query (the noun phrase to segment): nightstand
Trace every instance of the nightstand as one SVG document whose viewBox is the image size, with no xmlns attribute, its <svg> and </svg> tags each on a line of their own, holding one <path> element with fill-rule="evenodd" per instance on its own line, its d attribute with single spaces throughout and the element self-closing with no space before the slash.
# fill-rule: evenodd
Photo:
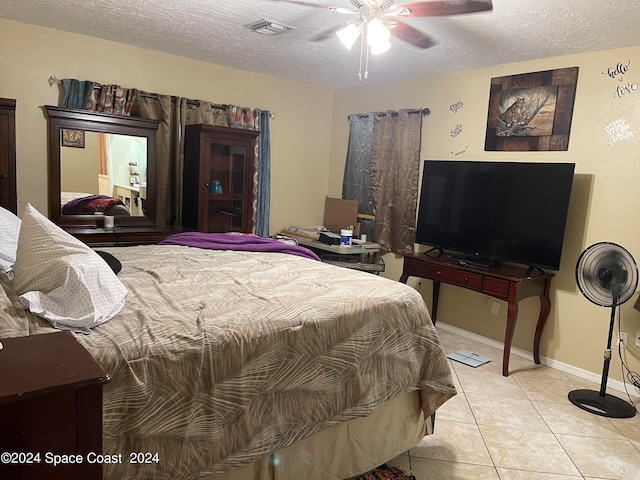
<svg viewBox="0 0 640 480">
<path fill-rule="evenodd" d="M 54 333 L 2 339 L 3 348 L 0 352 L 0 456 L 0 478 L 23 479 L 102 479 L 102 464 L 88 462 L 88 454 L 92 452 L 100 454 L 102 449 L 102 386 L 110 380 L 109 375 L 97 364 L 86 350 L 68 330 Z M 64 463 L 54 466 L 55 455 L 65 455 Z"/>
</svg>

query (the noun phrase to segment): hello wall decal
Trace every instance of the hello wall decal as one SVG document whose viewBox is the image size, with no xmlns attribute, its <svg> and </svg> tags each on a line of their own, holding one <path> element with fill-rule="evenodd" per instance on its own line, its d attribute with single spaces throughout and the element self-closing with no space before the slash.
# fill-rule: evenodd
<svg viewBox="0 0 640 480">
<path fill-rule="evenodd" d="M 625 62 L 618 62 L 617 65 L 608 67 L 606 71 L 600 72 L 604 75 L 609 76 L 612 80 L 616 80 L 622 84 L 616 86 L 613 96 L 613 98 L 620 99 L 631 94 L 639 92 L 640 87 L 637 82 L 628 82 L 624 86 L 624 76 L 629 70 L 631 61 L 629 60 Z"/>
</svg>

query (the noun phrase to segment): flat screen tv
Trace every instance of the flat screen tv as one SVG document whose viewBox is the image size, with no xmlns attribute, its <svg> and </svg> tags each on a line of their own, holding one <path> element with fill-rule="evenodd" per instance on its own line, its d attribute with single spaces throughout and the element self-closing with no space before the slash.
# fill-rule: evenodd
<svg viewBox="0 0 640 480">
<path fill-rule="evenodd" d="M 416 231 L 416 243 L 432 246 L 457 258 L 462 262 L 472 262 L 488 266 L 508 262 L 526 265 L 532 268 L 558 270 L 560 262 L 575 163 L 504 162 L 486 161 L 449 161 L 425 160 Z"/>
</svg>

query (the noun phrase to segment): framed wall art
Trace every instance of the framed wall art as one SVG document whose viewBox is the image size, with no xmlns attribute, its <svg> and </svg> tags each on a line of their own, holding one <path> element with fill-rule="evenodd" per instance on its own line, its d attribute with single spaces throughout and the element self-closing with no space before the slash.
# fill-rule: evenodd
<svg viewBox="0 0 640 480">
<path fill-rule="evenodd" d="M 68 147 L 85 148 L 85 131 L 81 130 L 71 129 L 62 129 L 62 134 L 61 145 Z"/>
<path fill-rule="evenodd" d="M 485 151 L 568 151 L 569 137 L 579 67 L 566 68 L 492 78 L 491 81 L 485 142 Z"/>
</svg>

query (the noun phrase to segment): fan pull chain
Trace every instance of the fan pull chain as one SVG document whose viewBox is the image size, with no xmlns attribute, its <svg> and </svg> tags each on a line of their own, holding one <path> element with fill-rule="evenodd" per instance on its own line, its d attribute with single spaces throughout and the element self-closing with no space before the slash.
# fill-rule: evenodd
<svg viewBox="0 0 640 480">
<path fill-rule="evenodd" d="M 361 36 L 360 63 L 359 66 L 358 80 L 361 81 L 363 80 L 363 60 L 365 48 L 365 35 L 363 30 L 363 34 Z M 364 78 L 366 79 L 368 75 L 368 71 L 366 71 L 365 74 Z"/>
<path fill-rule="evenodd" d="M 365 81 L 368 77 L 368 68 L 369 62 L 370 48 L 367 46 L 365 47 L 366 51 L 365 69 L 364 76 Z"/>
</svg>

